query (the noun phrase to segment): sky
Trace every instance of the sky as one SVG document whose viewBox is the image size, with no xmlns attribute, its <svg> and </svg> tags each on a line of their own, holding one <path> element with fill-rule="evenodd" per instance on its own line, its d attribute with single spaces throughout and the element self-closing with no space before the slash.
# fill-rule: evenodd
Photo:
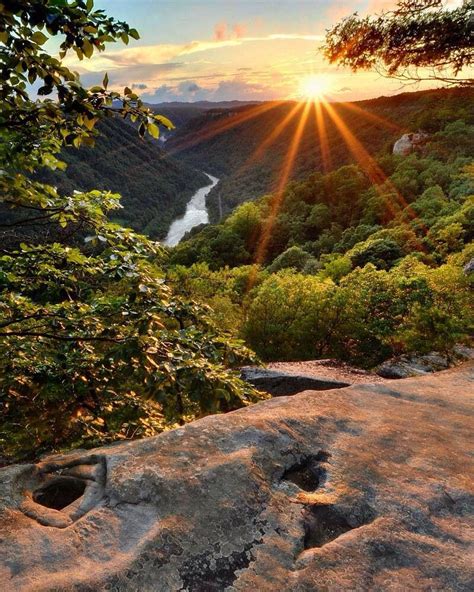
<svg viewBox="0 0 474 592">
<path fill-rule="evenodd" d="M 343 17 L 356 11 L 360 14 L 370 14 L 392 7 L 395 0 L 350 0 L 339 2 L 318 0 L 95 0 L 95 8 L 102 8 L 110 15 L 127 22 L 139 31 L 141 39 L 126 46 L 120 43 L 108 45 L 107 51 L 81 63 L 74 55 L 68 55 L 65 62 L 80 74 L 86 87 L 100 83 L 106 70 L 110 81 L 109 88 L 120 90 L 129 85 L 147 102 L 156 103 L 167 101 L 198 101 L 300 99 L 304 97 L 308 77 L 316 78 L 329 100 L 358 100 L 405 91 L 399 81 L 389 80 L 371 72 L 355 73 L 325 61 L 320 50 L 325 30 Z"/>
</svg>

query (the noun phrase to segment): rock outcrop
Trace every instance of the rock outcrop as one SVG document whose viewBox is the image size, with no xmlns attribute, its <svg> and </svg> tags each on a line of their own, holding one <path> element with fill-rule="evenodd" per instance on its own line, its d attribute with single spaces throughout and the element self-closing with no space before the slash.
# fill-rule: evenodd
<svg viewBox="0 0 474 592">
<path fill-rule="evenodd" d="M 258 389 L 269 393 L 275 396 L 289 396 L 307 390 L 325 390 L 336 389 L 350 386 L 350 383 L 335 380 L 321 376 L 317 377 L 300 374 L 250 367 L 242 368 L 241 377 Z"/>
<path fill-rule="evenodd" d="M 230 414 L 205 418 L 157 437 L 47 459 L 37 465 L 18 465 L 0 469 L 0 579 L 2 591 L 113 591 L 128 592 L 295 591 L 472 591 L 473 511 L 472 459 L 473 365 L 468 365 L 424 377 L 327 391 L 309 391 L 290 397 L 279 397 Z"/>
<path fill-rule="evenodd" d="M 450 357 L 437 352 L 432 352 L 424 355 L 406 354 L 392 358 L 379 365 L 376 369 L 377 375 L 389 379 L 400 379 L 417 376 L 420 376 L 447 369 L 456 363 L 467 360 L 474 359 L 474 349 L 465 346 L 457 345 L 453 350 Z"/>
<path fill-rule="evenodd" d="M 450 365 L 446 357 L 436 353 L 424 355 L 404 355 L 390 359 L 384 362 L 377 367 L 377 374 L 384 378 L 395 379 L 399 379 L 422 375 L 447 369 Z"/>
<path fill-rule="evenodd" d="M 395 143 L 393 149 L 393 154 L 398 155 L 405 156 L 415 151 L 420 149 L 427 141 L 430 135 L 422 132 L 418 132 L 416 133 L 408 133 L 401 136 Z"/>
</svg>

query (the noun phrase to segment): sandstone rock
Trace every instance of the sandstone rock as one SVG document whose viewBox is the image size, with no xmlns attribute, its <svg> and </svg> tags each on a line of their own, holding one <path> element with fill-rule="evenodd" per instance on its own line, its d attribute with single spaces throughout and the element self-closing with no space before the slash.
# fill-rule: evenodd
<svg viewBox="0 0 474 592">
<path fill-rule="evenodd" d="M 242 378 L 260 390 L 267 392 L 275 396 L 289 396 L 305 390 L 327 390 L 341 388 L 350 386 L 350 383 L 338 381 L 323 377 L 316 377 L 279 371 L 257 368 L 247 367 L 242 369 L 241 374 Z"/>
<path fill-rule="evenodd" d="M 465 265 L 463 269 L 466 274 L 469 274 L 474 272 L 474 258 L 473 258 Z"/>
<path fill-rule="evenodd" d="M 472 591 L 473 490 L 472 463 L 473 365 L 469 364 L 437 374 L 382 384 L 363 384 L 333 391 L 309 391 L 290 397 L 279 397 L 230 414 L 206 418 L 153 438 L 48 459 L 37 465 L 18 465 L 0 469 L 0 579 L 2 592 L 49 591 L 191 592 L 364 591 Z"/>
<path fill-rule="evenodd" d="M 405 156 L 418 149 L 425 144 L 430 135 L 422 132 L 417 133 L 408 133 L 401 136 L 395 143 L 393 149 L 393 154 L 398 155 Z"/>
<path fill-rule="evenodd" d="M 436 352 L 432 352 L 424 355 L 403 355 L 388 360 L 379 365 L 376 369 L 376 373 L 383 378 L 394 379 L 399 379 L 422 375 L 447 369 L 451 366 L 454 360 Z M 456 346 L 453 351 L 454 358 L 458 361 L 472 359 L 474 356 L 474 350 L 464 346 Z"/>
<path fill-rule="evenodd" d="M 449 368 L 449 362 L 446 357 L 435 353 L 424 355 L 404 355 L 390 359 L 378 366 L 376 370 L 377 374 L 385 378 L 398 379 L 422 375 Z"/>
</svg>

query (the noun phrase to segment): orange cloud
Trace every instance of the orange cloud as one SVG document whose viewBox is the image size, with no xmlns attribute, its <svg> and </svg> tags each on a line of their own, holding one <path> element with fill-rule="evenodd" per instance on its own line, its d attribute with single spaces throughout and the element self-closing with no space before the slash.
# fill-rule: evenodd
<svg viewBox="0 0 474 592">
<path fill-rule="evenodd" d="M 225 22 L 220 22 L 215 25 L 214 32 L 214 39 L 217 41 L 222 41 L 226 39 L 227 35 L 227 23 Z"/>
<path fill-rule="evenodd" d="M 239 39 L 244 37 L 246 33 L 246 26 L 243 24 L 236 23 L 233 27 L 233 32 L 235 36 Z"/>
</svg>

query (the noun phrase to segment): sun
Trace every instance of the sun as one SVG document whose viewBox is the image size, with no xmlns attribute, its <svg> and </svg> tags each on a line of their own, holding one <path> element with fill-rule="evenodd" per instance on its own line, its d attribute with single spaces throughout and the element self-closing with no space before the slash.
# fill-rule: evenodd
<svg viewBox="0 0 474 592">
<path fill-rule="evenodd" d="M 327 77 L 319 75 L 307 75 L 300 80 L 299 89 L 300 95 L 304 97 L 308 100 L 312 100 L 316 101 L 321 100 L 330 88 L 330 83 Z"/>
</svg>

